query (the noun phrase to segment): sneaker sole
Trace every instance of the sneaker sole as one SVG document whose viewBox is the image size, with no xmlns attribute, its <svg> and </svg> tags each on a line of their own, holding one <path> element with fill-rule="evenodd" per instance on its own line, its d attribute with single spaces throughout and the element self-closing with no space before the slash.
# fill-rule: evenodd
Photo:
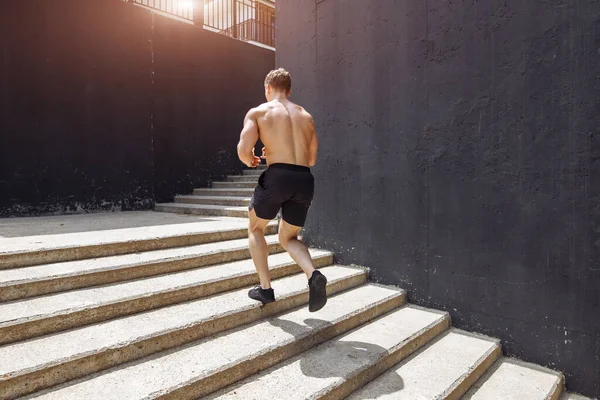
<svg viewBox="0 0 600 400">
<path fill-rule="evenodd" d="M 326 291 L 327 279 L 324 275 L 316 275 L 314 283 L 315 289 L 313 293 L 312 291 L 309 300 L 309 312 L 315 312 L 320 310 L 326 305 L 327 301 L 327 295 Z"/>
</svg>

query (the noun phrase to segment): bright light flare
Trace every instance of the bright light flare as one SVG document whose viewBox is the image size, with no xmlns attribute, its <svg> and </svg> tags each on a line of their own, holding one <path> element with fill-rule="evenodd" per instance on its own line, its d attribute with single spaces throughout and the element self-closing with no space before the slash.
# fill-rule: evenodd
<svg viewBox="0 0 600 400">
<path fill-rule="evenodd" d="M 179 9 L 182 10 L 192 10 L 194 7 L 194 1 L 192 0 L 183 0 L 179 2 Z"/>
</svg>

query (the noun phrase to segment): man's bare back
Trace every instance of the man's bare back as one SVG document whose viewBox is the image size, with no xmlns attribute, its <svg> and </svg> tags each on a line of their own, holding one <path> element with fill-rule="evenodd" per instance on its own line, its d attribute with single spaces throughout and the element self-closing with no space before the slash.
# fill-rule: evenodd
<svg viewBox="0 0 600 400">
<path fill-rule="evenodd" d="M 260 138 L 266 149 L 267 164 L 283 163 L 307 166 L 314 166 L 317 158 L 318 143 L 313 118 L 304 108 L 286 99 L 275 99 L 250 110 L 246 117 L 244 128 L 250 139 L 256 142 L 255 138 Z"/>
<path fill-rule="evenodd" d="M 273 100 L 258 107 L 253 110 L 258 126 L 260 138 L 267 150 L 266 154 L 267 164 L 283 163 L 307 166 L 314 166 L 316 162 L 317 142 L 314 124 L 312 117 L 304 108 L 288 100 Z"/>
</svg>

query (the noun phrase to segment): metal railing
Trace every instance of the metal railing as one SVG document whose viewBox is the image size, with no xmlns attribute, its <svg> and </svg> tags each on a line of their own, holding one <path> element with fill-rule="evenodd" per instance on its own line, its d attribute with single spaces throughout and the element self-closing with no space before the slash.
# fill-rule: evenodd
<svg viewBox="0 0 600 400">
<path fill-rule="evenodd" d="M 194 5 L 198 3 L 191 0 L 130 0 L 131 2 L 168 14 L 190 21 L 194 21 Z"/>
<path fill-rule="evenodd" d="M 222 34 L 245 41 L 260 43 L 271 47 L 275 47 L 275 9 L 271 6 L 256 0 L 213 0 L 205 7 L 204 14 L 204 25 L 218 31 Z"/>
<path fill-rule="evenodd" d="M 131 0 L 124 0 L 179 18 L 222 34 L 244 41 L 259 43 L 275 48 L 275 13 L 274 2 L 266 0 Z"/>
</svg>

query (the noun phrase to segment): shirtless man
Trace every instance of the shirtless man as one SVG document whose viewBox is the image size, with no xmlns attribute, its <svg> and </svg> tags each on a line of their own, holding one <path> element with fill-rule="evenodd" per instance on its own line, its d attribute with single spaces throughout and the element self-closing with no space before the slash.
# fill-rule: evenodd
<svg viewBox="0 0 600 400">
<path fill-rule="evenodd" d="M 269 73 L 265 80 L 265 95 L 267 102 L 248 111 L 237 149 L 240 160 L 249 167 L 254 168 L 260 164 L 262 158 L 255 156 L 254 147 L 259 137 L 265 146 L 263 150 L 263 157 L 267 160 L 268 168 L 260 177 L 249 207 L 249 242 L 251 255 L 259 277 L 260 285 L 249 291 L 249 297 L 265 304 L 275 301 L 268 268 L 268 247 L 264 236 L 267 223 L 276 217 L 281 208 L 282 220 L 279 227 L 279 242 L 303 270 L 308 279 L 309 291 L 309 311 L 314 312 L 322 308 L 327 302 L 326 290 L 327 278 L 314 268 L 307 246 L 298 239 L 299 232 L 304 225 L 314 192 L 314 178 L 309 168 L 315 165 L 317 158 L 318 143 L 312 116 L 304 109 L 288 100 L 291 88 L 291 77 L 287 71 L 280 68 Z"/>
</svg>

